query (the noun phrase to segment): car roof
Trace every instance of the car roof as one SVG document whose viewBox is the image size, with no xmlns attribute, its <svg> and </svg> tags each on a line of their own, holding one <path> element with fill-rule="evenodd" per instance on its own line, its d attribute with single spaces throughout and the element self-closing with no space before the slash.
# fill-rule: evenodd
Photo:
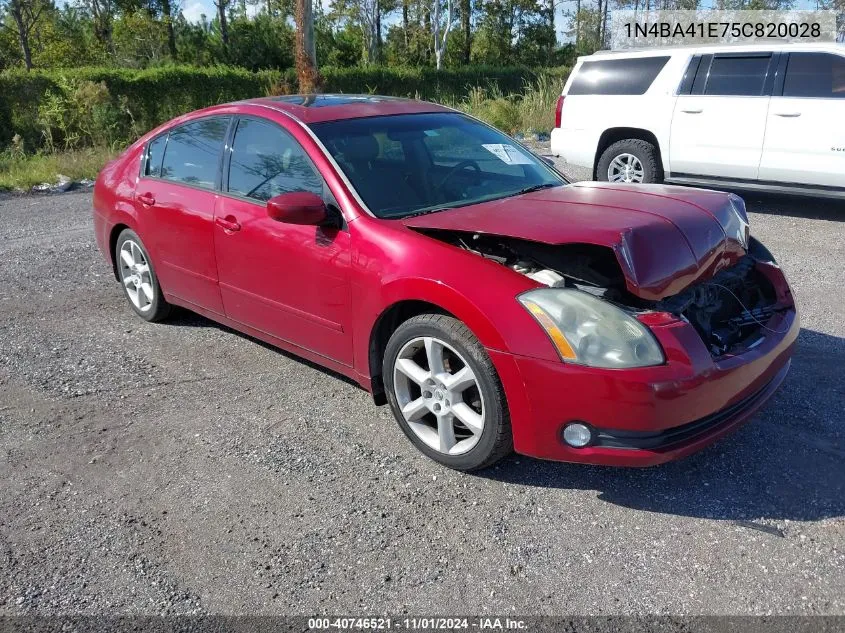
<svg viewBox="0 0 845 633">
<path fill-rule="evenodd" d="M 805 43 L 795 42 L 762 42 L 758 43 L 719 43 L 678 46 L 669 46 L 597 51 L 591 55 L 579 57 L 579 60 L 587 61 L 620 57 L 635 56 L 639 57 L 654 56 L 669 56 L 679 54 L 691 55 L 701 53 L 730 52 L 754 52 L 809 51 L 823 51 L 843 53 L 845 49 L 842 45 L 832 42 L 809 42 Z"/>
<path fill-rule="evenodd" d="M 374 95 L 334 94 L 318 94 L 316 95 L 289 95 L 251 99 L 238 103 L 266 107 L 292 116 L 306 124 L 367 117 L 420 113 L 451 112 L 449 108 L 432 103 L 411 99 Z"/>
</svg>

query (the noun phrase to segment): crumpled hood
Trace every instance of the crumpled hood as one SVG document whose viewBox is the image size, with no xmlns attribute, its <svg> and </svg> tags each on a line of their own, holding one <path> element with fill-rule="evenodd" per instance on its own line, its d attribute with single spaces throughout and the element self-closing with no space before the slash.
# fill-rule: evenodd
<svg viewBox="0 0 845 633">
<path fill-rule="evenodd" d="M 613 250 L 625 277 L 628 290 L 643 299 L 656 300 L 675 294 L 696 281 L 708 278 L 721 269 L 732 265 L 745 254 L 748 237 L 748 220 L 741 199 L 729 193 L 661 185 L 625 185 L 589 182 L 538 191 L 528 194 L 430 214 L 404 220 L 406 226 L 419 229 L 436 229 L 496 235 L 549 244 L 582 243 L 609 247 Z"/>
</svg>

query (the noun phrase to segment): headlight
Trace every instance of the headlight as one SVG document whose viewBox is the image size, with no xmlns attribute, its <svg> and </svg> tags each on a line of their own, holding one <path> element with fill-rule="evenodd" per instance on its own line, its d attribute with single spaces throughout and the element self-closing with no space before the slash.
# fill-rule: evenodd
<svg viewBox="0 0 845 633">
<path fill-rule="evenodd" d="M 628 368 L 658 365 L 665 361 L 661 348 L 648 329 L 640 322 L 612 304 L 579 290 L 549 288 L 533 290 L 520 295 L 518 299 L 535 318 L 551 339 L 563 360 L 593 367 L 608 368 Z"/>
</svg>

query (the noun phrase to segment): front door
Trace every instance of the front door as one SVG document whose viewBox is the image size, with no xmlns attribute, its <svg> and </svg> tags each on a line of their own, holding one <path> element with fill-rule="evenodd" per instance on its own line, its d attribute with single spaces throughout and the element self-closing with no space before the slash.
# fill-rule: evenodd
<svg viewBox="0 0 845 633">
<path fill-rule="evenodd" d="M 224 193 L 218 201 L 215 213 L 215 250 L 225 314 L 231 319 L 343 364 L 352 365 L 352 341 L 350 325 L 350 239 L 345 228 L 306 226 L 281 223 L 266 216 L 266 201 L 284 192 L 307 191 L 329 198 L 323 180 L 299 143 L 277 124 L 263 119 L 243 116 L 237 123 L 223 184 Z"/>
<path fill-rule="evenodd" d="M 772 97 L 768 115 L 768 120 L 759 176 L 761 180 L 845 188 L 845 73 L 845 56 L 824 52 L 794 52 L 789 55 L 782 95 Z"/>
<path fill-rule="evenodd" d="M 768 94 L 771 53 L 756 54 L 717 54 L 703 59 L 697 73 L 691 94 L 677 96 L 671 125 L 669 161 L 671 173 L 720 177 L 735 179 L 757 179 L 764 138 L 769 98 Z"/>
</svg>

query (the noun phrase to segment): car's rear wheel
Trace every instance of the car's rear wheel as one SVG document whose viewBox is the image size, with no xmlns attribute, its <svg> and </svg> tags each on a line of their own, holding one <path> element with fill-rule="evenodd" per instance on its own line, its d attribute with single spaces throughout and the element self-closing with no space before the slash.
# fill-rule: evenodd
<svg viewBox="0 0 845 633">
<path fill-rule="evenodd" d="M 625 139 L 612 144 L 602 153 L 597 165 L 597 176 L 599 180 L 617 183 L 654 183 L 662 181 L 663 175 L 658 150 L 652 143 L 639 139 Z"/>
<path fill-rule="evenodd" d="M 164 298 L 149 255 L 139 236 L 130 229 L 125 229 L 119 234 L 115 247 L 115 262 L 124 293 L 132 309 L 142 318 L 151 322 L 164 320 L 170 313 L 171 307 Z"/>
<path fill-rule="evenodd" d="M 414 317 L 400 325 L 390 338 L 385 351 L 383 373 L 389 403 L 400 428 L 419 450 L 436 461 L 457 470 L 470 471 L 488 467 L 511 452 L 513 447 L 509 415 L 502 385 L 491 360 L 481 344 L 463 323 L 446 315 L 427 314 Z"/>
</svg>

